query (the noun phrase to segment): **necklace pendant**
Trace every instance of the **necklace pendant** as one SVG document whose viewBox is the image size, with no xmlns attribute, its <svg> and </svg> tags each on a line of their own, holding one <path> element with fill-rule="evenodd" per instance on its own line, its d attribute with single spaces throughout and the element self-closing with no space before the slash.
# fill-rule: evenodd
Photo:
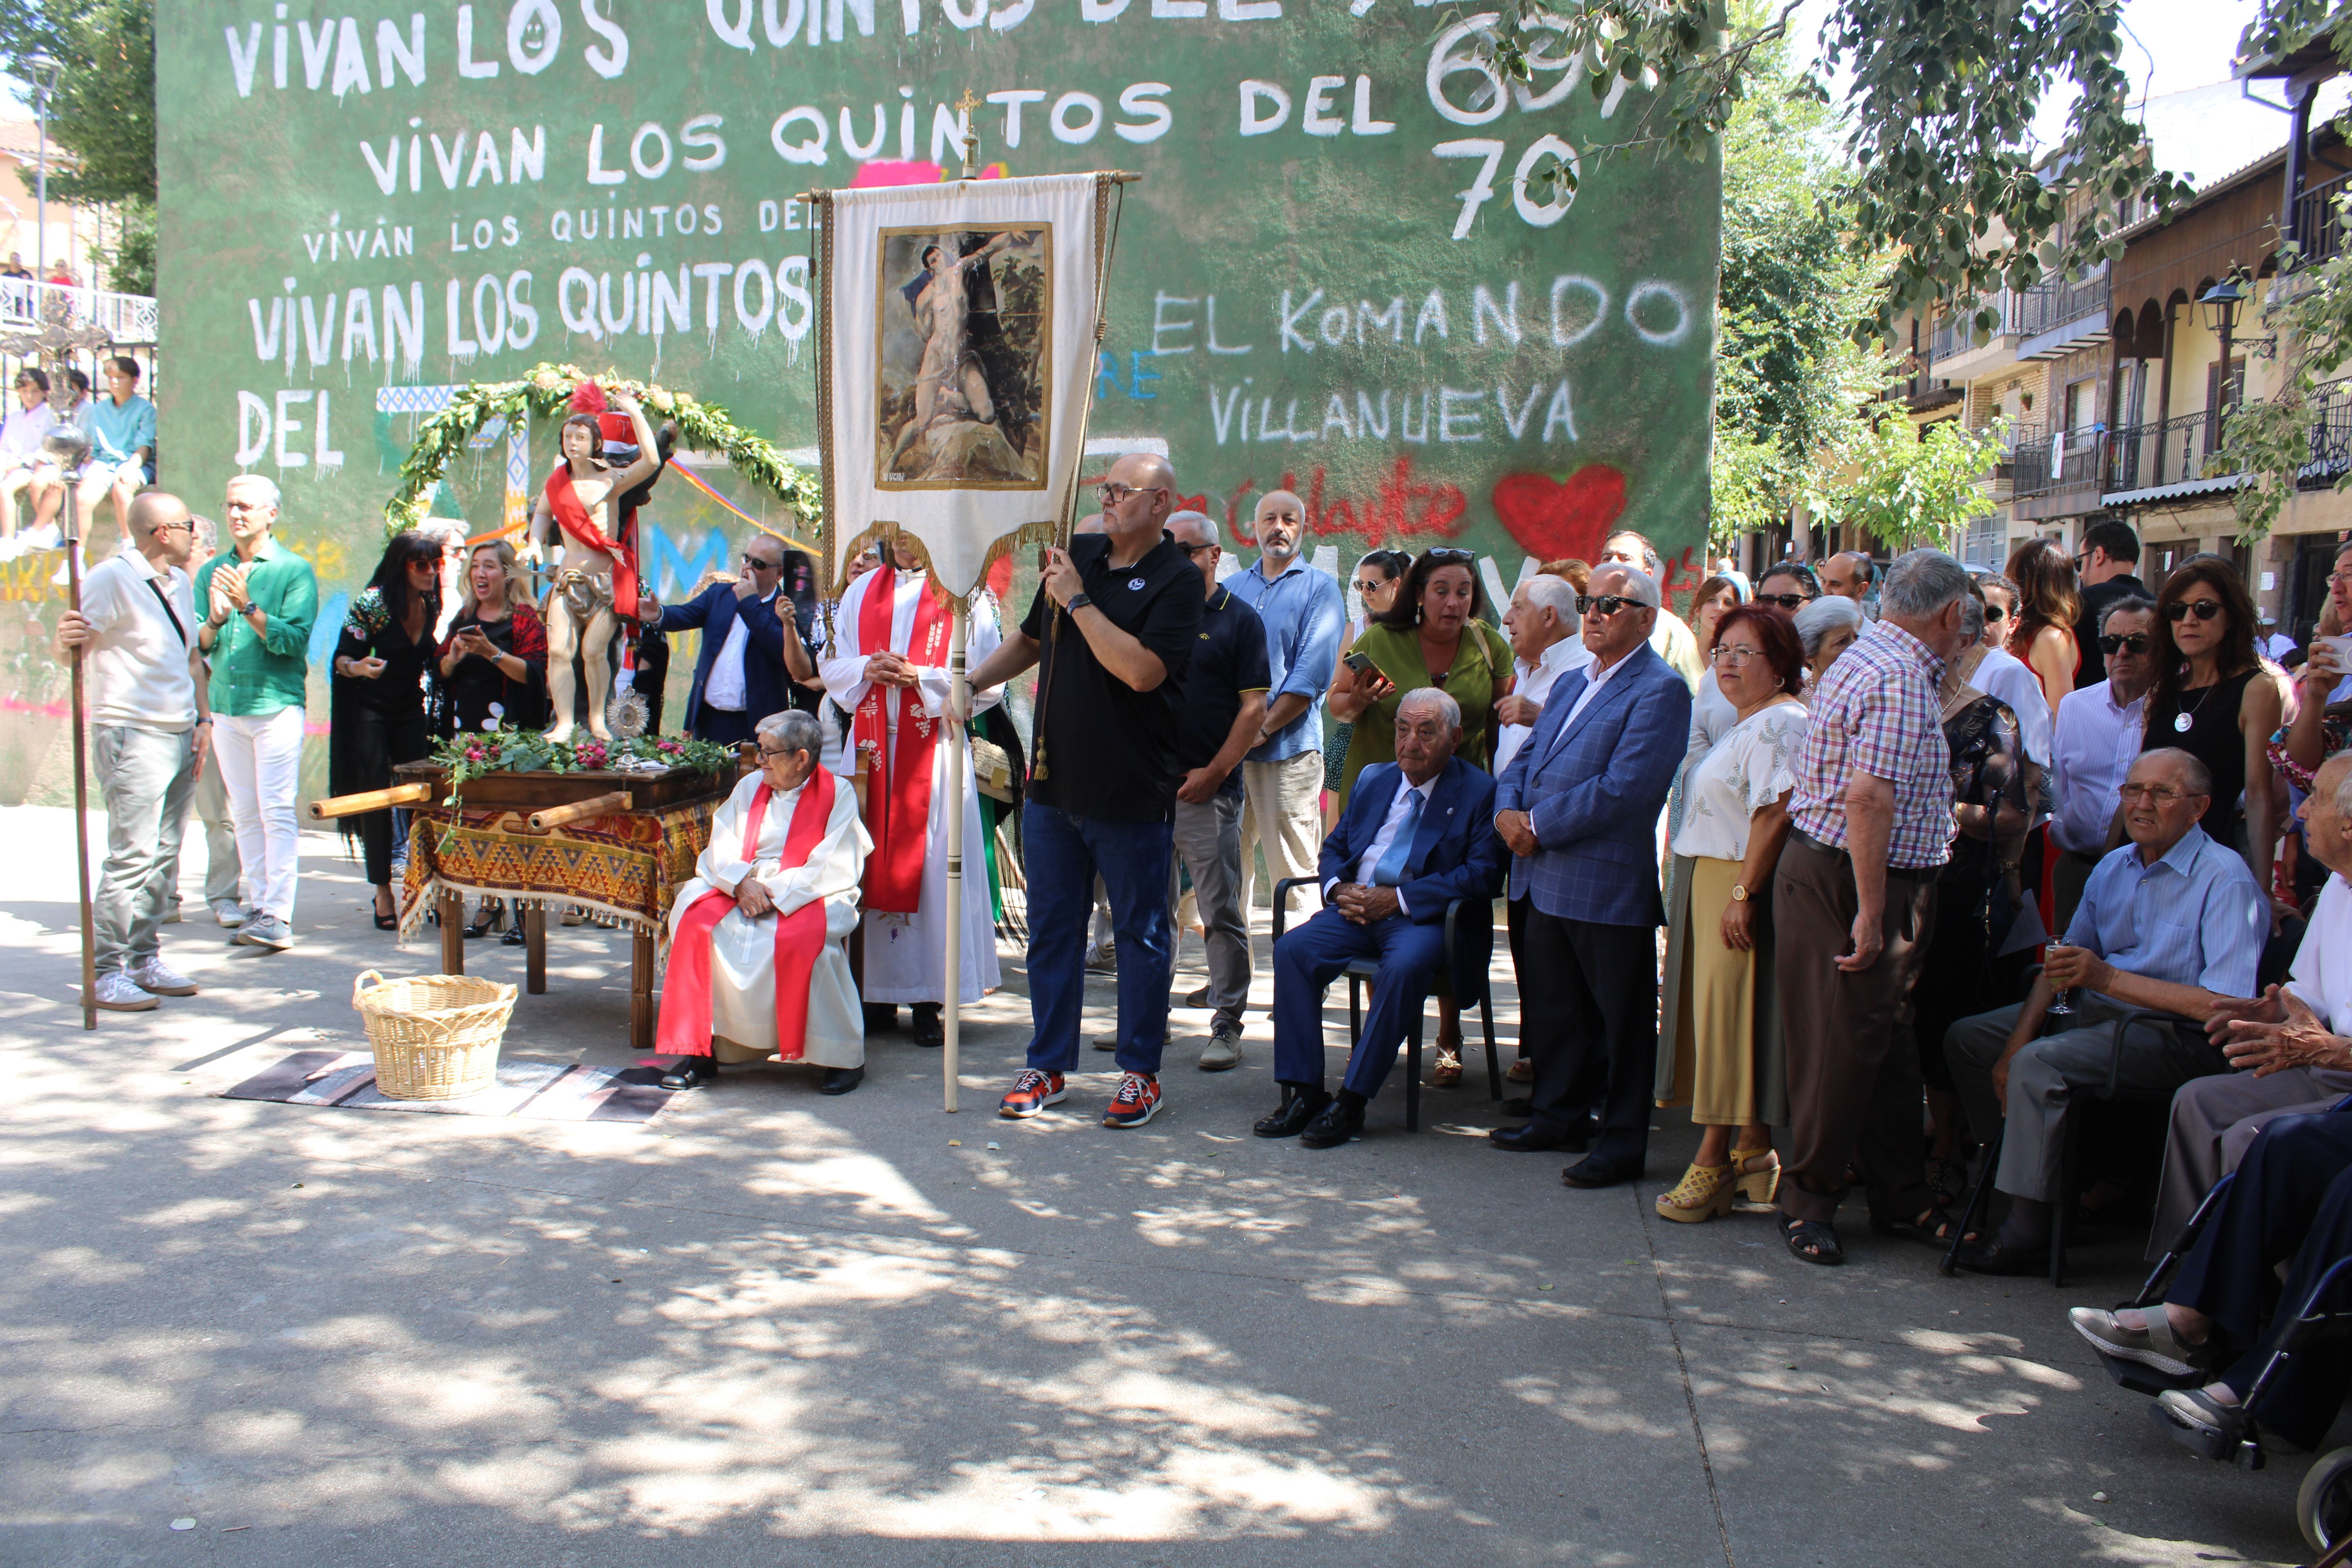
<svg viewBox="0 0 2352 1568">
<path fill-rule="evenodd" d="M 2177 715 L 2173 722 L 2173 728 L 2178 732 L 2185 734 L 2191 730 L 2193 723 L 2192 715 L 2184 712 Z"/>
</svg>

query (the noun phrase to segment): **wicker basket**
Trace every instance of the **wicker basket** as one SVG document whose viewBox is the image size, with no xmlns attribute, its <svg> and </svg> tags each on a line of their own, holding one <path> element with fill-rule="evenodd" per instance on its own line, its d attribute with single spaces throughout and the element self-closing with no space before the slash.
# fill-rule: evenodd
<svg viewBox="0 0 2352 1568">
<path fill-rule="evenodd" d="M 499 1047 L 517 996 L 517 986 L 478 978 L 436 974 L 385 981 L 379 972 L 369 970 L 354 982 L 353 1005 L 362 1015 L 374 1054 L 378 1090 L 389 1099 L 445 1100 L 480 1093 L 494 1085 Z"/>
</svg>

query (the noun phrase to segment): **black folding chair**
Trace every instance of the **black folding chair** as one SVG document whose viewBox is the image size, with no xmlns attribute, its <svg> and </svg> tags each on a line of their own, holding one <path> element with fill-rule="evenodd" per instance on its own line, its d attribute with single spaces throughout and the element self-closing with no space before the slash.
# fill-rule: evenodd
<svg viewBox="0 0 2352 1568">
<path fill-rule="evenodd" d="M 1444 919 L 1443 956 L 1432 984 L 1432 997 L 1456 1000 L 1457 1005 L 1475 1001 L 1482 1024 L 1490 1100 L 1500 1100 L 1502 1081 L 1492 1016 L 1491 976 L 1482 973 L 1477 978 L 1475 997 L 1454 997 L 1453 990 L 1460 919 L 1465 908 L 1478 907 L 1491 926 L 1493 901 L 1456 900 L 1448 901 Z M 1407 1033 L 1406 1131 L 1419 1131 L 1419 1102 L 1423 1018 L 1414 1017 Z M 1349 1043 L 1351 1054 L 1360 1042 L 1362 1025 L 1361 988 L 1376 977 L 1379 963 L 1373 958 L 1351 960 L 1343 970 L 1349 986 Z M 1286 892 L 1296 886 L 1315 888 L 1320 900 L 1320 885 L 1315 877 L 1283 879 L 1275 883 L 1272 934 L 1278 942 L 1286 927 Z"/>
</svg>

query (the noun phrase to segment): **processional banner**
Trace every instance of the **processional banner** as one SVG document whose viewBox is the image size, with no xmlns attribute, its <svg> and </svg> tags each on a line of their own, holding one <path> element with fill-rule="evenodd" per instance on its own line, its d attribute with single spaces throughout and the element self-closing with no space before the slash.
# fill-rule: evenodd
<svg viewBox="0 0 2352 1568">
<path fill-rule="evenodd" d="M 1067 514 L 1092 384 L 1112 174 L 1082 174 L 838 190 L 818 198 L 820 445 L 826 510 L 823 538 L 830 583 L 841 585 L 847 562 L 863 541 L 893 527 L 920 541 L 940 589 L 962 598 L 978 587 L 997 547 L 1027 529 L 1042 536 Z"/>
</svg>

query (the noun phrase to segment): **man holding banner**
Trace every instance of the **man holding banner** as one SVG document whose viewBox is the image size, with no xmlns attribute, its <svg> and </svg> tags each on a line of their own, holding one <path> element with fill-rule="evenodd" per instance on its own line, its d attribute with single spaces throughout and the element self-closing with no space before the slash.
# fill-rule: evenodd
<svg viewBox="0 0 2352 1568">
<path fill-rule="evenodd" d="M 1033 770 L 1023 821 L 1029 881 L 1030 980 L 1034 1031 L 1025 1068 L 1000 1105 L 1001 1115 L 1024 1120 L 1066 1098 L 1065 1077 L 1079 1061 L 1086 928 L 1096 875 L 1103 877 L 1112 904 L 1118 963 L 1118 1060 L 1123 1077 L 1102 1120 L 1110 1128 L 1142 1126 L 1158 1110 L 1172 958 L 1168 904 L 1184 679 L 1204 608 L 1200 577 L 1164 528 L 1175 506 L 1176 478 L 1160 457 L 1132 452 L 1117 460 L 1100 491 L 1105 533 L 1073 537 L 1068 550 L 1051 549 L 1038 595 L 1022 626 L 971 674 L 976 692 L 1039 665 Z"/>
<path fill-rule="evenodd" d="M 961 1001 L 973 1003 L 1000 983 L 988 880 L 984 875 L 962 879 L 961 911 L 948 914 L 947 812 L 963 812 L 965 845 L 983 844 L 967 735 L 949 719 L 950 606 L 900 541 L 886 534 L 877 541 L 878 565 L 849 584 L 835 617 L 833 651 L 820 668 L 827 696 L 853 719 L 851 742 L 838 761 L 844 773 L 853 773 L 863 758 L 868 778 L 866 822 L 873 844 L 866 881 L 863 995 L 866 1007 L 890 1014 L 900 1002 L 911 1005 L 917 1046 L 940 1047 L 945 985 L 945 918 L 961 918 Z M 999 646 L 999 630 L 983 603 L 973 606 L 969 633 L 971 657 L 983 662 Z M 950 744 L 965 748 L 959 798 L 951 802 L 947 786 Z M 1000 694 L 991 692 L 973 702 L 974 712 L 993 705 Z"/>
<path fill-rule="evenodd" d="M 820 765 L 824 736 L 814 715 L 788 710 L 762 721 L 756 734 L 762 767 L 741 780 L 713 818 L 710 839 L 672 907 L 670 951 L 655 1041 L 657 1052 L 682 1058 L 660 1081 L 667 1089 L 693 1089 L 715 1078 L 716 1066 L 764 1059 L 826 1068 L 820 1092 L 849 1093 L 863 1080 L 864 1038 L 858 1003 L 843 942 L 857 923 L 858 880 L 869 846 L 853 791 Z"/>
</svg>

